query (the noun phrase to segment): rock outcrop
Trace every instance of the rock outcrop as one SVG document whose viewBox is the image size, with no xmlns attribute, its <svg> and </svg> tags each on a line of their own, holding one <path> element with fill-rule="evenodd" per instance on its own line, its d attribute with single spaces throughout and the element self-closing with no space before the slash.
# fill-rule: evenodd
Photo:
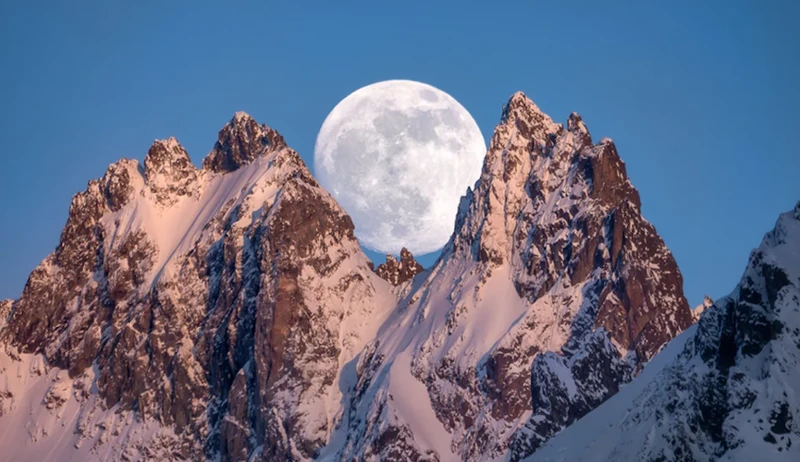
<svg viewBox="0 0 800 462">
<path fill-rule="evenodd" d="M 375 269 L 376 274 L 393 285 L 397 286 L 409 280 L 413 279 L 415 275 L 421 273 L 424 269 L 414 258 L 412 254 L 404 247 L 400 253 L 400 260 L 396 259 L 392 254 L 386 254 L 386 261 Z"/>
<path fill-rule="evenodd" d="M 714 305 L 713 301 L 707 294 L 704 298 L 703 303 L 699 305 L 692 310 L 692 316 L 694 322 L 698 322 L 703 312 Z"/>
<path fill-rule="evenodd" d="M 13 300 L 2 300 L 0 303 L 0 332 L 5 325 L 8 318 L 10 316 L 13 305 Z"/>
</svg>

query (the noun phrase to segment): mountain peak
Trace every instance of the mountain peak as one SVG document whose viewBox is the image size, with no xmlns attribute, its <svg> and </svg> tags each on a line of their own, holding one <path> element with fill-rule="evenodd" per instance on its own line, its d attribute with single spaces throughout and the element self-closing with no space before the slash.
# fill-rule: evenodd
<svg viewBox="0 0 800 462">
<path fill-rule="evenodd" d="M 589 133 L 588 129 L 583 121 L 582 117 L 576 112 L 572 112 L 569 117 L 567 123 L 567 128 L 570 132 L 577 133 L 582 133 L 588 135 Z"/>
<path fill-rule="evenodd" d="M 164 140 L 155 140 L 146 154 L 144 161 L 144 180 L 159 202 L 165 204 L 174 202 L 177 198 L 172 194 L 183 195 L 190 195 L 189 186 L 196 180 L 197 170 L 191 161 L 187 152 L 174 136 Z"/>
<path fill-rule="evenodd" d="M 233 123 L 234 122 L 244 121 L 252 119 L 252 117 L 247 113 L 243 111 L 237 111 L 236 113 L 235 111 L 233 118 L 231 119 Z"/>
<path fill-rule="evenodd" d="M 109 165 L 104 175 L 99 181 L 99 186 L 110 210 L 117 211 L 129 201 L 133 193 L 132 181 L 137 177 L 141 182 L 143 170 L 138 161 L 134 159 L 123 158 L 118 161 Z"/>
<path fill-rule="evenodd" d="M 163 140 L 155 140 L 149 149 L 144 160 L 144 165 L 145 177 L 149 183 L 155 180 L 158 175 L 168 175 L 172 174 L 174 169 L 185 170 L 191 166 L 191 161 L 187 152 L 174 137 Z"/>
<path fill-rule="evenodd" d="M 522 91 L 517 91 L 513 93 L 509 99 L 508 104 L 517 103 L 528 103 L 533 104 L 533 101 Z"/>
<path fill-rule="evenodd" d="M 544 114 L 541 110 L 526 94 L 521 91 L 516 91 L 509 99 L 506 104 L 503 105 L 503 113 L 502 118 L 505 119 L 515 111 L 517 110 L 524 109 L 530 112 Z"/>
<path fill-rule="evenodd" d="M 215 173 L 223 173 L 233 171 L 251 162 L 256 158 L 266 153 L 273 152 L 286 146 L 284 139 L 278 132 L 263 124 L 259 124 L 249 114 L 240 111 L 235 113 L 232 119 L 218 132 L 218 140 L 211 151 L 202 162 L 203 170 L 208 170 Z"/>
<path fill-rule="evenodd" d="M 153 146 L 157 145 L 162 147 L 166 149 L 173 149 L 177 147 L 180 147 L 180 143 L 178 141 L 175 137 L 172 136 L 166 139 L 157 139 L 153 141 Z"/>
<path fill-rule="evenodd" d="M 4 341 L 24 353 L 41 353 L 53 371 L 45 378 L 34 375 L 42 361 L 28 354 L 14 370 L 30 371 L 43 387 L 13 373 L 11 392 L 0 382 L 0 413 L 13 401 L 17 409 L 0 417 L 0 427 L 19 428 L 22 438 L 38 438 L 42 412 L 29 413 L 35 406 L 81 411 L 76 426 L 63 421 L 48 438 L 56 444 L 89 451 L 99 439 L 104 451 L 132 451 L 155 445 L 154 459 L 167 452 L 189 460 L 300 459 L 451 459 L 456 452 L 471 459 L 496 459 L 509 450 L 514 461 L 617 391 L 660 346 L 690 322 L 680 274 L 662 240 L 631 203 L 633 192 L 613 144 L 592 145 L 577 114 L 570 117 L 569 130 L 554 122 L 520 91 L 511 96 L 496 127 L 480 178 L 460 202 L 454 234 L 436 265 L 426 272 L 406 248 L 373 270 L 355 238 L 352 220 L 314 179 L 303 162 L 277 132 L 239 111 L 228 120 L 199 171 L 175 138 L 154 141 L 142 165 L 122 160 L 75 198 L 57 250 L 32 273 L 20 300 L 0 307 L 14 312 L 0 332 L 0 369 L 5 368 Z M 142 431 L 156 421 L 164 432 Z M 557 406 L 537 414 L 544 402 Z"/>
</svg>

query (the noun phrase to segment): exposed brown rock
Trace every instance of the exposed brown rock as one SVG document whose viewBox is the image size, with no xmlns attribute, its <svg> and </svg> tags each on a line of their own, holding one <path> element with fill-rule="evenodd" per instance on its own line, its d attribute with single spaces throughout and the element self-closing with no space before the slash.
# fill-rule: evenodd
<svg viewBox="0 0 800 462">
<path fill-rule="evenodd" d="M 13 306 L 14 300 L 2 300 L 0 303 L 0 330 L 2 330 L 6 323 L 11 313 Z"/>
<path fill-rule="evenodd" d="M 212 150 L 203 161 L 203 169 L 219 173 L 234 171 L 266 152 L 274 152 L 286 146 L 282 136 L 276 131 L 264 125 L 260 125 L 246 113 L 237 112 L 228 124 L 218 133 L 218 140 Z"/>
<path fill-rule="evenodd" d="M 390 254 L 386 254 L 386 262 L 378 266 L 375 271 L 379 276 L 390 283 L 395 286 L 399 285 L 411 279 L 417 274 L 425 270 L 414 258 L 410 251 L 403 247 L 400 253 L 400 261 Z"/>
<path fill-rule="evenodd" d="M 196 195 L 195 183 L 197 179 L 197 170 L 191 162 L 188 154 L 175 138 L 164 140 L 157 140 L 153 143 L 144 159 L 144 178 L 150 189 L 155 195 L 159 203 L 169 206 L 176 202 L 180 196 Z"/>
</svg>

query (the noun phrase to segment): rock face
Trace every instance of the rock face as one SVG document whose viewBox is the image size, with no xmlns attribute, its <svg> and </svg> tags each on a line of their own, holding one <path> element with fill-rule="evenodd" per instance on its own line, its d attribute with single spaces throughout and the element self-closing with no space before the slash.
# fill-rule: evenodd
<svg viewBox="0 0 800 462">
<path fill-rule="evenodd" d="M 13 300 L 2 300 L 0 303 L 0 330 L 2 330 L 5 325 L 8 318 L 10 316 L 13 305 Z"/>
<path fill-rule="evenodd" d="M 707 306 L 696 326 L 667 346 L 663 363 L 634 381 L 618 395 L 554 439 L 530 460 L 535 461 L 594 461 L 617 460 L 672 461 L 699 460 L 800 460 L 800 404 L 796 392 L 800 387 L 800 266 L 800 206 L 799 202 L 793 210 L 781 215 L 772 231 L 766 234 L 759 248 L 752 252 L 742 279 L 731 294 Z"/>
<path fill-rule="evenodd" d="M 390 254 L 386 254 L 386 262 L 378 266 L 375 271 L 380 277 L 396 286 L 414 278 L 415 275 L 421 273 L 424 269 L 414 258 L 412 254 L 406 248 L 402 248 L 400 255 L 400 261 Z"/>
<path fill-rule="evenodd" d="M 572 113 L 565 126 L 555 123 L 520 92 L 510 99 L 496 128 L 480 178 L 460 201 L 454 233 L 434 267 L 424 271 L 407 250 L 374 269 L 358 245 L 350 218 L 317 183 L 299 157 L 276 132 L 240 112 L 219 132 L 218 140 L 198 170 L 175 138 L 154 142 L 142 164 L 124 158 L 73 198 L 58 248 L 32 272 L 20 299 L 0 306 L 0 372 L 11 379 L 0 383 L 0 436 L 0 441 L 27 441 L 9 452 L 14 459 L 43 459 L 51 450 L 75 460 L 441 460 L 519 459 L 617 392 L 672 338 L 693 322 L 675 261 L 652 226 L 641 216 L 639 198 L 610 139 L 594 144 L 581 117 Z"/>
<path fill-rule="evenodd" d="M 341 459 L 445 459 L 484 460 L 507 454 L 513 461 L 532 452 L 544 441 L 617 391 L 662 345 L 691 324 L 691 312 L 682 293 L 682 278 L 673 258 L 654 228 L 640 214 L 639 198 L 610 139 L 594 145 L 581 117 L 571 114 L 566 128 L 547 117 L 524 94 L 516 93 L 508 103 L 490 144 L 480 181 L 464 196 L 457 215 L 455 233 L 423 283 L 404 298 L 381 332 L 360 357 L 357 369 L 358 381 L 349 392 L 349 409 L 339 430 L 342 447 L 329 449 Z M 427 395 L 425 416 L 407 402 L 424 400 Z"/>
<path fill-rule="evenodd" d="M 692 310 L 692 316 L 694 322 L 698 322 L 703 312 L 714 305 L 713 301 L 707 294 L 704 298 L 703 303 L 699 305 Z"/>
<path fill-rule="evenodd" d="M 279 133 L 265 125 L 259 125 L 254 119 L 244 112 L 237 112 L 232 120 L 218 133 L 218 140 L 211 151 L 203 161 L 203 168 L 217 173 L 234 171 L 250 163 L 264 151 L 276 151 L 286 146 L 284 139 Z"/>
</svg>

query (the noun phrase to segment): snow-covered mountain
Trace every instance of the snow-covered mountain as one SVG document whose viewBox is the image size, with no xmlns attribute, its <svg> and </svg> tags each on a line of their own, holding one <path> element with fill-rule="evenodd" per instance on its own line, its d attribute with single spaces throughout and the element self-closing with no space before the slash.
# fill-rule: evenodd
<svg viewBox="0 0 800 462">
<path fill-rule="evenodd" d="M 2 333 L 0 400 L 0 446 L 8 460 L 46 460 L 51 453 L 59 460 L 196 459 L 219 454 L 222 460 L 241 460 L 249 454 L 261 454 L 264 460 L 311 458 L 325 443 L 338 417 L 341 394 L 338 384 L 342 366 L 356 357 L 394 307 L 396 299 L 388 284 L 372 271 L 354 236 L 352 221 L 312 177 L 298 155 L 273 131 L 240 112 L 220 131 L 219 140 L 198 171 L 175 139 L 154 142 L 142 165 L 129 159 L 113 164 L 101 180 L 90 182 L 86 191 L 75 196 L 59 247 L 34 270 Z"/>
<path fill-rule="evenodd" d="M 618 391 L 669 341 L 692 323 L 692 313 L 682 293 L 682 278 L 673 258 L 653 227 L 641 216 L 639 198 L 610 139 L 594 144 L 581 117 L 572 113 L 565 126 L 554 122 L 521 92 L 509 99 L 491 142 L 480 179 L 465 194 L 455 215 L 454 233 L 434 267 L 424 271 L 408 252 L 375 268 L 358 246 L 350 218 L 317 182 L 279 134 L 240 112 L 220 131 L 216 144 L 197 169 L 175 139 L 154 142 L 142 163 L 123 158 L 74 198 L 58 247 L 31 274 L 20 299 L 0 304 L 0 459 L 19 460 L 457 460 L 520 459 Z"/>
<path fill-rule="evenodd" d="M 556 437 L 531 457 L 529 461 L 709 461 L 800 460 L 800 366 L 800 205 L 799 201 L 794 209 L 780 216 L 773 230 L 766 234 L 759 248 L 752 252 L 742 279 L 731 294 L 705 307 L 698 323 L 670 343 L 637 378 L 614 397 Z"/>
<path fill-rule="evenodd" d="M 358 361 L 354 386 L 347 390 L 347 413 L 327 451 L 338 459 L 395 459 L 482 460 L 509 455 L 513 461 L 532 452 L 545 440 L 616 392 L 662 345 L 691 324 L 691 313 L 682 292 L 682 278 L 673 258 L 654 228 L 641 216 L 639 198 L 611 141 L 605 138 L 595 145 L 579 115 L 571 114 L 566 127 L 555 123 L 523 94 L 518 92 L 510 99 L 492 138 L 480 179 L 462 200 L 452 237 L 435 266 L 418 278 Z"/>
</svg>

